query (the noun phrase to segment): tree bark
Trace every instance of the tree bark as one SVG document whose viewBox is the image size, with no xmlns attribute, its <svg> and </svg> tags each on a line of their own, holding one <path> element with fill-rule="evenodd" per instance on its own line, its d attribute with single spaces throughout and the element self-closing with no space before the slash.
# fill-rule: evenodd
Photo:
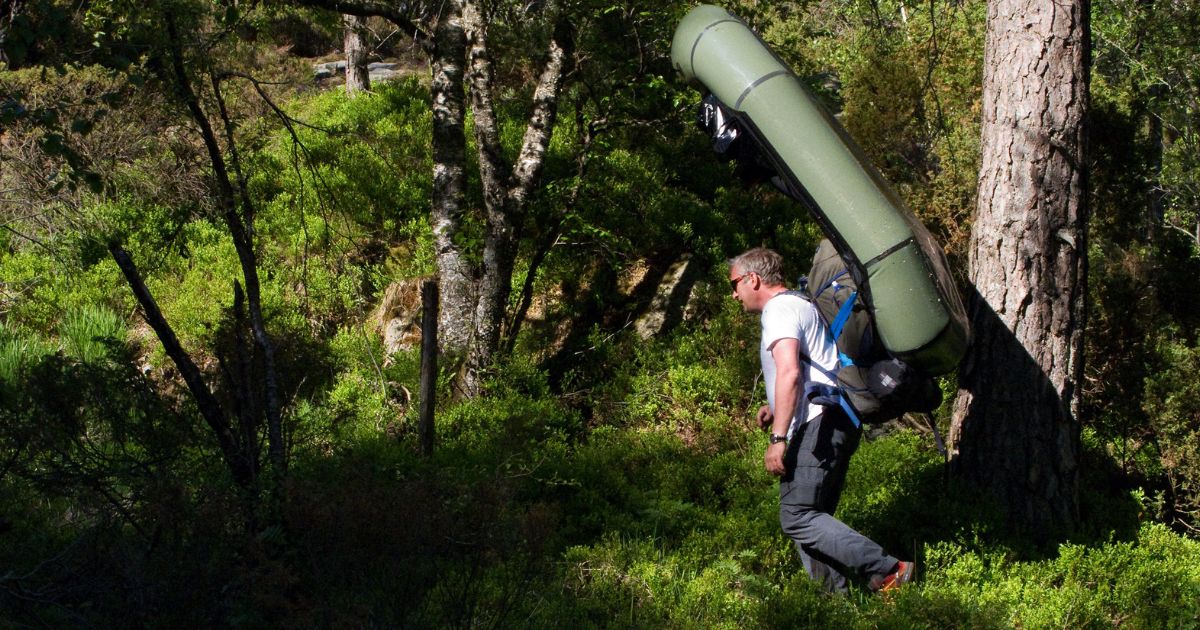
<svg viewBox="0 0 1200 630">
<path fill-rule="evenodd" d="M 474 316 L 474 339 L 470 348 L 461 388 L 468 397 L 480 394 L 482 374 L 491 364 L 500 345 L 500 335 L 510 295 L 514 261 L 530 194 L 539 182 L 557 113 L 559 97 L 568 63 L 569 37 L 564 29 L 558 29 L 550 40 L 546 53 L 546 60 L 533 94 L 533 109 L 525 130 L 521 147 L 512 168 L 503 163 L 498 126 L 491 92 L 493 80 L 487 42 L 487 21 L 476 1 L 463 2 L 463 22 L 469 43 L 468 52 L 470 95 L 487 222 Z"/>
<path fill-rule="evenodd" d="M 218 78 L 212 76 L 212 86 L 231 155 L 231 162 L 238 184 L 236 189 L 212 123 L 202 107 L 185 68 L 182 44 L 173 15 L 168 12 L 165 16 L 171 51 L 171 65 L 179 95 L 201 132 L 201 137 L 213 168 L 218 206 L 235 247 L 242 272 L 252 333 L 264 364 L 263 382 L 267 431 L 268 455 L 277 472 L 282 473 L 286 470 L 286 448 L 283 442 L 281 407 L 273 343 L 267 333 L 261 307 L 261 295 L 254 241 L 255 208 L 248 193 L 245 178 L 240 168 L 232 124 L 225 107 Z M 239 193 L 242 203 L 239 215 Z"/>
<path fill-rule="evenodd" d="M 970 254 L 970 276 L 976 290 L 968 301 L 975 341 L 962 369 L 951 431 L 953 471 L 992 494 L 1008 508 L 1011 521 L 1032 531 L 1065 531 L 1077 523 L 1077 487 L 1079 452 L 1079 419 L 1085 314 L 1087 186 L 1085 166 L 1084 121 L 1088 105 L 1089 43 L 1088 0 L 991 0 L 989 4 L 983 91 L 982 161 Z"/>
<path fill-rule="evenodd" d="M 10 69 L 17 69 L 11 66 L 13 60 L 9 59 L 6 53 L 6 44 L 11 30 L 18 17 L 22 12 L 24 2 L 21 0 L 11 0 L 0 6 L 0 63 L 9 65 Z"/>
<path fill-rule="evenodd" d="M 1165 219 L 1168 197 L 1163 185 L 1163 174 L 1165 146 L 1165 131 L 1161 116 L 1150 113 L 1146 118 L 1149 126 L 1148 135 L 1151 145 L 1150 171 L 1152 175 L 1149 187 L 1149 197 L 1147 205 L 1146 227 L 1144 233 L 1148 242 L 1156 243 Z M 1161 98 L 1164 87 L 1159 84 L 1150 87 L 1146 100 L 1153 104 Z"/>
<path fill-rule="evenodd" d="M 346 59 L 346 82 L 345 87 L 347 94 L 353 96 L 357 92 L 370 91 L 370 81 L 368 69 L 368 60 L 367 37 L 368 33 L 366 17 L 347 14 L 343 14 L 344 36 L 344 52 Z"/>
<path fill-rule="evenodd" d="M 470 344 L 474 325 L 471 319 L 475 302 L 475 279 L 473 269 L 461 245 L 454 240 L 461 230 L 463 214 L 465 210 L 465 175 L 466 153 L 463 69 L 467 43 L 462 20 L 462 5 L 457 0 L 447 1 L 436 25 L 431 66 L 432 79 L 431 86 L 433 122 L 432 146 L 433 158 L 432 225 L 440 288 L 439 325 L 439 345 L 442 352 L 454 359 L 464 356 Z"/>
<path fill-rule="evenodd" d="M 476 272 L 463 243 L 459 242 L 466 205 L 466 161 L 464 63 L 466 59 L 467 41 L 463 23 L 463 0 L 448 0 L 437 4 L 437 14 L 426 15 L 418 7 L 366 0 L 296 0 L 299 4 L 333 10 L 346 15 L 383 17 L 413 35 L 430 55 L 433 177 L 431 196 L 431 223 L 439 285 L 439 350 L 452 363 L 462 362 L 473 340 L 476 297 Z"/>
<path fill-rule="evenodd" d="M 223 163 L 224 157 L 218 153 L 214 157 L 214 171 L 217 175 L 226 224 L 231 233 L 243 275 L 252 336 L 263 361 L 263 383 L 267 432 L 268 456 L 277 474 L 286 472 L 287 458 L 282 429 L 282 405 L 279 392 L 279 383 L 274 354 L 274 344 L 267 332 L 261 304 L 261 291 L 254 243 L 256 208 L 248 191 L 248 185 L 240 164 L 240 159 L 234 134 L 234 126 L 229 116 L 218 78 L 212 78 L 213 91 L 225 132 L 226 143 L 230 157 L 229 164 L 235 174 L 237 197 L 234 196 L 234 186 Z M 213 133 L 205 121 L 200 127 L 208 134 Z M 241 199 L 241 214 L 237 212 L 237 198 Z M 235 287 L 236 293 L 241 293 L 240 287 Z M 214 138 L 210 145 L 217 145 Z M 216 161 L 223 162 L 218 168 Z M 198 107 L 194 113 L 201 113 Z"/>
<path fill-rule="evenodd" d="M 492 94 L 493 79 L 487 43 L 487 19 L 478 0 L 448 0 L 439 4 L 436 18 L 413 21 L 404 8 L 376 2 L 342 0 L 297 0 L 302 4 L 336 10 L 347 15 L 381 15 L 401 26 L 412 26 L 431 54 L 433 182 L 431 219 L 440 290 L 439 343 L 442 354 L 462 368 L 459 392 L 469 397 L 479 393 L 481 374 L 491 364 L 500 344 L 500 336 L 511 288 L 512 271 L 529 196 L 538 184 L 557 113 L 559 95 L 570 59 L 571 37 L 565 23 L 556 29 L 546 53 L 546 62 L 534 92 L 532 111 L 518 155 L 510 167 L 504 160 Z M 465 193 L 467 160 L 465 130 L 466 85 L 468 81 L 487 227 L 481 250 L 462 242 L 463 216 L 468 211 Z M 431 38 L 425 24 L 433 24 Z"/>
</svg>

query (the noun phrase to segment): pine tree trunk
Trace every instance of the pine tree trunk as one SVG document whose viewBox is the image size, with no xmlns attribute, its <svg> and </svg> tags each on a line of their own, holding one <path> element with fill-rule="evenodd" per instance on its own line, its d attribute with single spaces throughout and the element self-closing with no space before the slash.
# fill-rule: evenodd
<svg viewBox="0 0 1200 630">
<path fill-rule="evenodd" d="M 367 18 L 348 14 L 343 16 L 344 32 L 344 52 L 346 60 L 346 82 L 345 86 L 347 94 L 353 95 L 359 91 L 370 91 L 370 82 L 368 68 L 367 31 Z"/>
<path fill-rule="evenodd" d="M 1034 531 L 1064 531 L 1076 524 L 1079 453 L 1079 420 L 1086 290 L 1086 188 L 1084 123 L 1088 100 L 1088 0 L 992 0 L 989 4 L 983 100 L 982 162 L 970 255 L 971 278 L 976 290 L 968 301 L 975 341 L 962 369 L 951 434 L 954 472 L 997 497 L 1009 509 L 1011 522 Z"/>
</svg>

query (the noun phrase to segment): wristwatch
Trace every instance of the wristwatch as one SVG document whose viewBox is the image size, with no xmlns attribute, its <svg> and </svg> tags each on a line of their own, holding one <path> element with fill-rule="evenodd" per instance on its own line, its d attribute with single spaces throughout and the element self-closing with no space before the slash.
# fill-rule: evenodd
<svg viewBox="0 0 1200 630">
<path fill-rule="evenodd" d="M 772 445 L 783 442 L 786 443 L 788 439 L 786 435 L 771 434 L 769 438 L 769 444 Z"/>
</svg>

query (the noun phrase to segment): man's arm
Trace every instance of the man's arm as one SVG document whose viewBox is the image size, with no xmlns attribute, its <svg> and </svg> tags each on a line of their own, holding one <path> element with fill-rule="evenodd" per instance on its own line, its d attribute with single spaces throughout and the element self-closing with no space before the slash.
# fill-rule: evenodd
<svg viewBox="0 0 1200 630">
<path fill-rule="evenodd" d="M 784 338 L 779 340 L 772 346 L 771 351 L 776 367 L 774 400 L 774 416 L 771 428 L 772 435 L 786 435 L 800 398 L 800 387 L 801 367 L 799 359 L 799 341 L 794 338 Z M 768 445 L 764 458 L 765 469 L 775 475 L 783 475 L 785 471 L 783 460 L 786 444 L 782 442 Z"/>
<path fill-rule="evenodd" d="M 756 419 L 760 429 L 766 431 L 772 428 L 773 420 L 773 414 L 770 409 L 769 405 L 762 405 L 759 409 L 756 415 Z"/>
</svg>

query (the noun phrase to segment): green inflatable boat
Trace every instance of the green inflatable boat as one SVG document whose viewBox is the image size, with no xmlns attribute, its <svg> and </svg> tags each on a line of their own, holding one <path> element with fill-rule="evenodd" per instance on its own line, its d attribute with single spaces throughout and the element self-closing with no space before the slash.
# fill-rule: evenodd
<svg viewBox="0 0 1200 630">
<path fill-rule="evenodd" d="M 847 264 L 873 314 L 881 343 L 896 357 L 934 376 L 954 370 L 964 353 L 970 332 L 961 300 L 949 274 L 942 249 L 855 144 L 841 125 L 819 104 L 798 79 L 744 23 L 717 6 L 701 5 L 689 12 L 675 31 L 671 54 L 674 65 L 686 80 L 698 82 L 755 144 L 760 157 L 786 192 L 806 205 Z"/>
</svg>

